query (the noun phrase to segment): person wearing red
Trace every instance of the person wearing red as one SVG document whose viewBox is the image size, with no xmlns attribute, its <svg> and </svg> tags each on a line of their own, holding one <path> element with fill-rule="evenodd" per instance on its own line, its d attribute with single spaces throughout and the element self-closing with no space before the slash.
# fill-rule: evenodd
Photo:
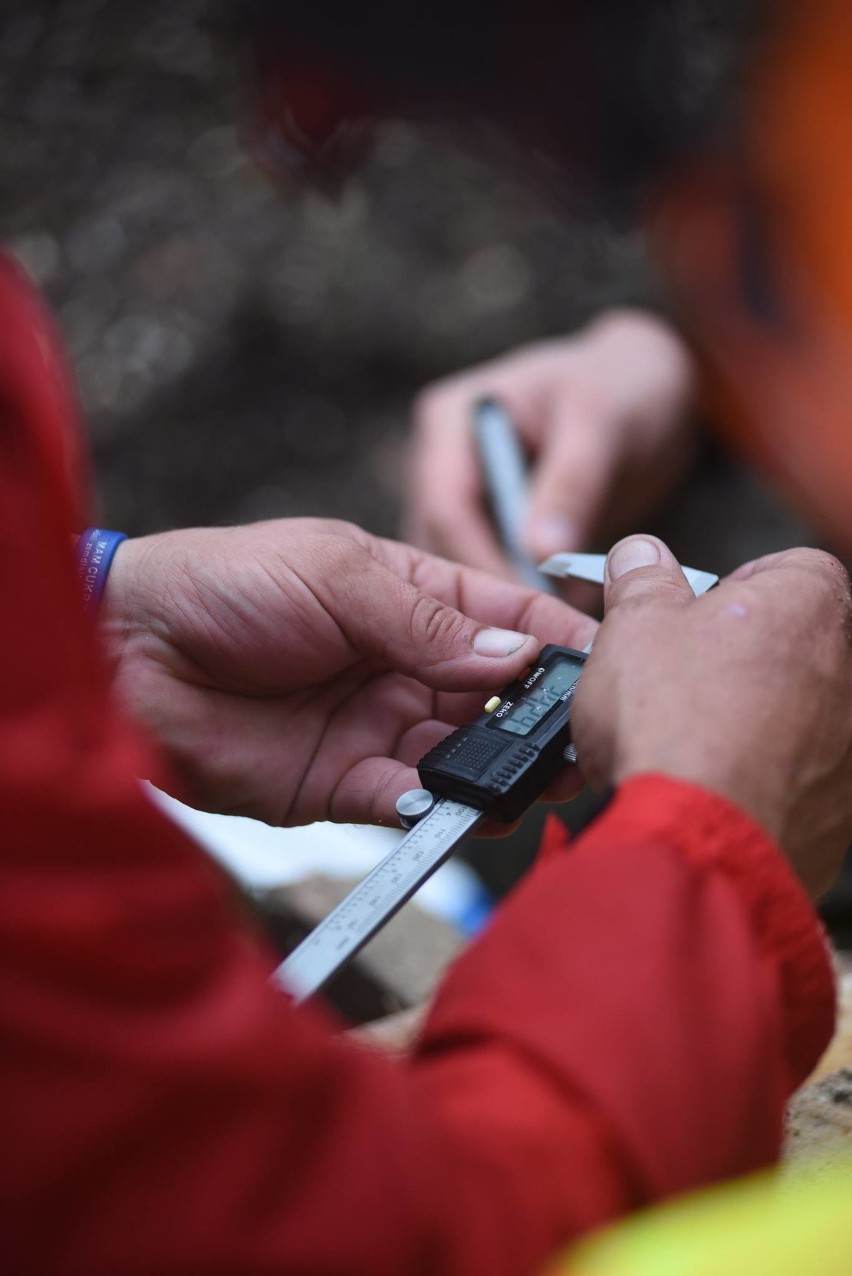
<svg viewBox="0 0 852 1276">
<path fill-rule="evenodd" d="M 779 1150 L 785 1102 L 829 1042 L 834 989 L 827 950 L 810 901 L 833 879 L 852 828 L 850 593 L 843 569 L 826 554 L 800 549 L 747 565 L 696 600 L 668 548 L 652 537 L 627 537 L 608 555 L 605 616 L 578 692 L 573 728 L 583 775 L 597 789 L 615 788 L 613 800 L 573 846 L 553 835 L 546 855 L 446 976 L 411 1054 L 392 1061 L 345 1040 L 322 1004 L 296 1008 L 268 982 L 275 958 L 244 918 L 219 870 L 146 798 L 137 778 L 145 775 L 199 803 L 291 825 L 322 818 L 387 822 L 419 756 L 552 641 L 583 647 L 598 626 L 557 601 L 332 521 L 302 520 L 168 533 L 119 545 L 95 623 L 84 605 L 71 541 L 86 523 L 87 495 L 72 401 L 45 315 L 14 266 L 0 268 L 0 576 L 5 603 L 0 642 L 0 1074 L 4 1141 L 1 1236 L 8 1265 L 21 1273 L 448 1273 L 536 1273 L 555 1250 L 600 1224 L 655 1201 L 771 1163 Z"/>
<path fill-rule="evenodd" d="M 533 1272 L 560 1243 L 639 1205 L 770 1162 L 778 1151 L 784 1102 L 829 1041 L 833 1011 L 831 970 L 816 919 L 779 846 L 809 886 L 821 887 L 839 861 L 850 818 L 813 826 L 849 775 L 849 725 L 837 702 L 852 673 L 844 630 L 850 609 L 838 566 L 809 550 L 756 566 L 696 601 L 664 546 L 632 537 L 610 555 L 609 609 L 577 702 L 576 739 L 589 778 L 618 785 L 615 800 L 572 849 L 553 851 L 447 976 L 411 1057 L 393 1063 L 342 1041 L 321 1005 L 294 1009 L 267 981 L 274 957 L 247 927 L 217 869 L 144 797 L 135 777 L 168 771 L 115 702 L 107 665 L 81 601 L 69 536 L 84 499 L 72 479 L 72 416 L 34 297 L 8 262 L 2 272 L 3 365 L 2 572 L 4 598 L 0 789 L 4 1253 L 19 1272 Z M 287 823 L 322 817 L 390 819 L 394 797 L 412 783 L 408 766 L 447 726 L 529 660 L 536 638 L 584 644 L 595 625 L 558 602 L 332 524 L 276 524 L 148 537 L 119 547 L 101 613 L 117 693 L 160 741 L 190 795 Z M 358 708 L 377 707 L 389 738 L 370 738 Z M 655 550 L 656 566 L 630 563 Z"/>
</svg>

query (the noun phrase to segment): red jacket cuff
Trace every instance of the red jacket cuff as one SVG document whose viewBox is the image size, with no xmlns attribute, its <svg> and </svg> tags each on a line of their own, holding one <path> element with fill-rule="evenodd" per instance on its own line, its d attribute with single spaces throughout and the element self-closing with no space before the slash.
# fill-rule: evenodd
<svg viewBox="0 0 852 1276">
<path fill-rule="evenodd" d="M 793 1088 L 803 1082 L 829 1044 L 835 1028 L 836 996 L 833 968 L 826 936 L 810 901 L 779 847 L 750 816 L 725 798 L 698 785 L 659 774 L 634 775 L 620 785 L 610 805 L 581 836 L 584 851 L 593 849 L 596 841 L 636 840 L 637 834 L 670 843 L 695 864 L 725 875 L 738 892 L 761 950 L 779 971 L 786 1029 L 786 1052 Z"/>
</svg>

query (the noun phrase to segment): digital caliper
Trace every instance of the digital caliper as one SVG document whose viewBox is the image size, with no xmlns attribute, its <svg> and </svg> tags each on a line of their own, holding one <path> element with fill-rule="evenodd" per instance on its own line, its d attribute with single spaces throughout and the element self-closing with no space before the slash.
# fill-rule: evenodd
<svg viewBox="0 0 852 1276">
<path fill-rule="evenodd" d="M 550 645 L 542 649 L 534 669 L 488 701 L 484 714 L 453 732 L 426 754 L 417 767 L 424 788 L 403 796 L 401 817 L 418 820 L 396 848 L 324 919 L 279 968 L 276 976 L 299 1001 L 315 993 L 373 936 L 485 817 L 511 824 L 536 800 L 569 760 L 564 753 L 570 746 L 570 706 L 586 657 L 585 653 Z"/>
<path fill-rule="evenodd" d="M 487 702 L 484 712 L 472 722 L 456 729 L 422 758 L 417 769 L 424 788 L 404 794 L 396 806 L 407 833 L 397 845 L 306 938 L 276 970 L 274 978 L 300 1002 L 318 992 L 414 894 L 423 883 L 486 818 L 509 824 L 517 820 L 554 780 L 566 763 L 576 761 L 570 735 L 571 705 L 588 653 L 548 644 L 529 671 Z M 556 555 L 541 567 L 553 575 L 602 579 L 603 555 Z M 683 569 L 696 595 L 717 582 L 715 575 Z"/>
</svg>

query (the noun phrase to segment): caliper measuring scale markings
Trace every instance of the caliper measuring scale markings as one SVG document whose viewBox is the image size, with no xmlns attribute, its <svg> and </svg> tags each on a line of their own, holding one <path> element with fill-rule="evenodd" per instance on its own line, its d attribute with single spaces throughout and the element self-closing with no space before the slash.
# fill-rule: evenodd
<svg viewBox="0 0 852 1276">
<path fill-rule="evenodd" d="M 451 733 L 423 757 L 417 767 L 424 788 L 402 795 L 397 808 L 405 821 L 417 821 L 397 846 L 321 921 L 276 970 L 272 978 L 300 1003 L 319 992 L 416 892 L 423 883 L 486 818 L 512 823 L 526 811 L 568 762 L 576 762 L 576 752 L 570 738 L 570 707 L 591 642 L 583 652 L 551 645 L 543 647 L 534 668 L 489 700 L 482 715 Z M 602 582 L 604 556 L 574 554 L 553 556 L 541 569 L 555 576 L 577 575 Z M 683 569 L 696 595 L 706 592 L 718 579 L 714 574 Z"/>
<path fill-rule="evenodd" d="M 450 800 L 437 803 L 345 898 L 314 929 L 277 969 L 273 978 L 300 1002 L 315 994 L 366 944 L 415 893 L 427 878 L 448 859 L 455 849 L 484 820 L 484 812 Z"/>
</svg>

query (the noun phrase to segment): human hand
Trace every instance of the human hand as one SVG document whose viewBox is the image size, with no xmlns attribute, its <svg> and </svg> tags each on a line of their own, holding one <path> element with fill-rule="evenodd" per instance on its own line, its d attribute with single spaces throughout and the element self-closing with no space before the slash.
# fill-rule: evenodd
<svg viewBox="0 0 852 1276">
<path fill-rule="evenodd" d="M 322 819 L 395 823 L 395 800 L 407 788 L 420 787 L 414 765 L 440 738 L 482 709 L 483 699 L 519 674 L 547 640 L 582 647 L 595 634 L 596 622 L 553 599 L 330 520 L 289 519 L 231 528 L 173 532 L 122 543 L 110 573 L 102 615 L 118 691 L 134 713 L 163 745 L 187 787 L 189 800 L 206 809 L 253 815 L 274 824 L 291 825 Z M 577 791 L 580 779 L 566 770 L 561 797 Z"/>
<path fill-rule="evenodd" d="M 595 535 L 611 539 L 637 524 L 670 488 L 691 454 L 691 436 L 686 417 L 693 386 L 692 359 L 676 334 L 659 319 L 641 311 L 609 311 L 572 337 L 536 344 L 426 388 L 415 405 L 407 535 L 416 545 L 509 578 L 513 573 L 486 513 L 484 488 L 474 446 L 471 419 L 473 404 L 483 396 L 500 399 L 512 415 L 532 462 L 527 547 L 536 561 L 558 551 L 584 549 Z"/>
<path fill-rule="evenodd" d="M 825 553 L 803 549 L 782 552 L 741 567 L 710 593 L 696 600 L 668 547 L 652 537 L 633 536 L 613 547 L 607 562 L 605 618 L 578 688 L 571 727 L 584 774 L 594 788 L 614 785 L 638 772 L 662 772 L 712 789 L 740 806 L 777 840 L 813 898 L 831 886 L 852 833 L 852 614 L 848 577 L 838 562 Z"/>
</svg>

